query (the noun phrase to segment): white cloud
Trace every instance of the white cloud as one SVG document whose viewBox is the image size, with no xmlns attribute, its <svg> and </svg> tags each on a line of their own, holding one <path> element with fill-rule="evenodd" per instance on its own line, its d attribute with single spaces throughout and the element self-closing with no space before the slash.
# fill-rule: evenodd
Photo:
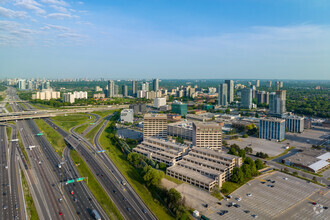
<svg viewBox="0 0 330 220">
<path fill-rule="evenodd" d="M 17 0 L 15 4 L 15 5 L 25 9 L 32 10 L 39 14 L 45 14 L 46 12 L 45 10 L 41 8 L 43 6 L 37 2 L 33 0 Z"/>
<path fill-rule="evenodd" d="M 68 32 L 69 33 L 58 34 L 57 36 L 61 38 L 83 38 L 84 36 L 80 34 Z"/>
<path fill-rule="evenodd" d="M 50 5 L 49 7 L 53 8 L 55 10 L 63 13 L 67 13 L 68 11 L 65 7 L 54 5 Z"/>
<path fill-rule="evenodd" d="M 68 3 L 64 2 L 66 1 L 60 0 L 41 0 L 41 2 L 49 4 L 58 5 L 64 6 L 68 6 Z"/>
<path fill-rule="evenodd" d="M 10 9 L 4 8 L 0 6 L 0 16 L 10 18 L 26 18 L 27 16 L 26 12 L 22 11 L 15 11 Z"/>
<path fill-rule="evenodd" d="M 64 13 L 52 13 L 47 16 L 50 18 L 58 19 L 60 20 L 65 19 L 78 18 L 78 16 Z"/>
<path fill-rule="evenodd" d="M 47 30 L 54 29 L 62 31 L 71 31 L 71 30 L 70 28 L 58 25 L 54 25 L 48 24 L 44 27 L 40 29 L 45 30 Z"/>
</svg>

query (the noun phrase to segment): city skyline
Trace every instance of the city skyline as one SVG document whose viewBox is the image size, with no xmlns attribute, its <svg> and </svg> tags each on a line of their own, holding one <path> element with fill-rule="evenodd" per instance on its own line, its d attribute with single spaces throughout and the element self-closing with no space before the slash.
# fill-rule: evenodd
<svg viewBox="0 0 330 220">
<path fill-rule="evenodd" d="M 4 77 L 19 77 L 23 78 L 40 77 L 82 77 L 131 78 L 138 78 L 142 74 L 148 78 L 169 79 L 173 78 L 212 79 L 216 78 L 305 79 L 329 79 L 329 61 L 330 42 L 329 13 L 330 3 L 326 1 L 250 1 L 236 1 L 235 4 L 225 1 L 174 1 L 158 2 L 152 1 L 74 1 L 52 0 L 20 0 L 14 1 L 0 0 L 0 74 Z"/>
</svg>

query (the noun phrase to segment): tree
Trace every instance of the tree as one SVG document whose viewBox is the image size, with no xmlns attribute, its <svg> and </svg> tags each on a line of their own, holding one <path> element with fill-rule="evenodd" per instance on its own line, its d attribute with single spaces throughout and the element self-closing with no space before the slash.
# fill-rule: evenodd
<svg viewBox="0 0 330 220">
<path fill-rule="evenodd" d="M 233 148 L 237 151 L 241 150 L 240 149 L 240 148 L 237 144 L 233 144 L 229 146 Z"/>
<path fill-rule="evenodd" d="M 228 153 L 229 154 L 233 155 L 238 156 L 237 152 L 236 152 L 235 148 L 231 147 Z"/>
<path fill-rule="evenodd" d="M 165 163 L 159 163 L 159 169 L 164 170 L 165 171 L 167 166 L 166 165 Z"/>
<path fill-rule="evenodd" d="M 263 162 L 259 159 L 256 159 L 255 161 L 256 169 L 259 170 L 264 168 Z"/>
<path fill-rule="evenodd" d="M 252 176 L 257 176 L 259 174 L 256 168 L 255 162 L 249 157 L 247 157 L 244 162 L 244 164 L 248 164 L 250 167 Z"/>
<path fill-rule="evenodd" d="M 229 114 L 230 113 L 230 109 L 228 107 L 225 111 L 226 114 Z"/>
<path fill-rule="evenodd" d="M 295 172 L 294 170 L 293 175 L 297 176 L 298 174 L 296 170 Z"/>
<path fill-rule="evenodd" d="M 244 173 L 245 180 L 250 180 L 252 176 L 251 167 L 247 164 L 243 164 L 242 168 L 242 172 Z"/>
<path fill-rule="evenodd" d="M 248 136 L 248 134 L 246 134 L 242 135 L 243 138 L 247 138 Z"/>
<path fill-rule="evenodd" d="M 236 167 L 233 169 L 232 178 L 231 176 L 231 181 L 237 183 L 243 183 L 244 181 L 244 174 L 240 168 Z"/>
<path fill-rule="evenodd" d="M 147 172 L 143 177 L 144 181 L 146 182 L 147 186 L 156 186 L 158 185 L 164 174 L 162 172 L 158 171 L 157 170 L 150 167 L 150 168 Z M 161 175 L 162 173 L 163 175 Z"/>
<path fill-rule="evenodd" d="M 259 118 L 259 114 L 257 112 L 255 115 L 256 118 Z"/>
<path fill-rule="evenodd" d="M 240 149 L 238 152 L 238 154 L 241 158 L 242 156 L 243 161 L 244 161 L 246 157 L 246 153 L 244 149 Z"/>
<path fill-rule="evenodd" d="M 245 147 L 244 149 L 247 154 L 252 154 L 253 153 L 253 149 L 250 147 Z"/>
<path fill-rule="evenodd" d="M 137 167 L 138 163 L 139 165 L 140 159 L 140 155 L 134 152 L 133 152 L 129 154 L 128 153 L 127 160 L 131 163 L 136 167 Z"/>
</svg>

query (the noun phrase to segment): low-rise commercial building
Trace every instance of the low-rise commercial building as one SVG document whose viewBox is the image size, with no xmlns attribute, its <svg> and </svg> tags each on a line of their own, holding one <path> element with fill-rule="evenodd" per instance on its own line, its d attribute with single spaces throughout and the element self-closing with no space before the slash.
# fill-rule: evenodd
<svg viewBox="0 0 330 220">
<path fill-rule="evenodd" d="M 193 129 L 193 122 L 184 121 L 184 122 L 181 121 L 179 122 L 168 124 L 168 128 L 167 131 L 169 136 L 180 137 L 187 140 L 192 141 Z"/>
<path fill-rule="evenodd" d="M 153 103 L 153 107 L 158 108 L 162 107 L 160 106 L 165 106 L 166 104 L 166 98 L 154 98 Z"/>
<path fill-rule="evenodd" d="M 124 109 L 121 111 L 120 120 L 121 118 L 121 123 L 133 123 L 134 119 L 134 114 L 133 109 Z"/>
<path fill-rule="evenodd" d="M 287 165 L 292 166 L 312 172 L 317 173 L 328 168 L 330 165 L 330 153 L 326 151 L 308 149 L 288 157 L 282 160 L 283 163 Z"/>
</svg>

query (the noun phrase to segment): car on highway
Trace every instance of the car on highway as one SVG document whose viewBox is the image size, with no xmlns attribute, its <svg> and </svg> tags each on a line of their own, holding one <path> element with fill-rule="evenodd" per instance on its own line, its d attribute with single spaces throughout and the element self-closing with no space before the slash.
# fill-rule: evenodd
<svg viewBox="0 0 330 220">
<path fill-rule="evenodd" d="M 62 216 L 64 214 L 61 212 L 59 212 L 59 215 Z"/>
<path fill-rule="evenodd" d="M 71 191 L 70 194 L 73 195 L 74 195 L 74 191 Z"/>
<path fill-rule="evenodd" d="M 130 213 L 131 212 L 131 208 L 128 207 L 127 209 Z"/>
<path fill-rule="evenodd" d="M 59 198 L 58 201 L 61 202 L 62 202 L 62 198 Z"/>
<path fill-rule="evenodd" d="M 114 193 L 116 193 L 116 190 L 113 190 Z"/>
<path fill-rule="evenodd" d="M 73 201 L 76 202 L 77 202 L 77 198 L 73 198 Z"/>
<path fill-rule="evenodd" d="M 123 200 L 126 201 L 128 200 L 124 197 Z"/>
<path fill-rule="evenodd" d="M 7 206 L 5 205 L 3 205 L 3 209 L 6 210 L 7 208 Z"/>
<path fill-rule="evenodd" d="M 147 212 L 147 210 L 146 209 L 142 209 L 142 212 L 146 214 Z"/>
</svg>

